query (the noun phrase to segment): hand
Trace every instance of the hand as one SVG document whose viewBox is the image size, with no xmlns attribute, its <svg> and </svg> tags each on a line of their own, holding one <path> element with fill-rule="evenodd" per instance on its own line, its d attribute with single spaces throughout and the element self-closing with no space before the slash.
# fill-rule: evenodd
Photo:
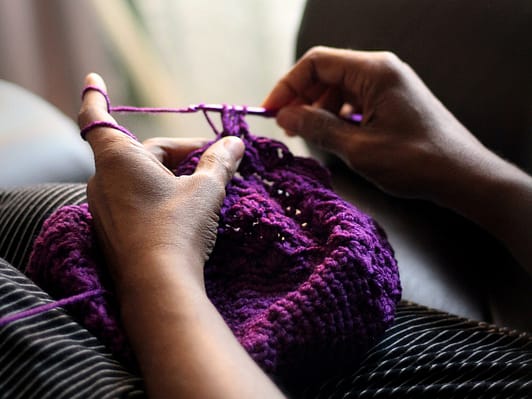
<svg viewBox="0 0 532 399">
<path fill-rule="evenodd" d="M 291 134 L 297 134 L 319 147 L 334 153 L 344 160 L 349 166 L 386 191 L 397 195 L 427 199 L 454 210 L 482 226 L 505 243 L 518 261 L 532 274 L 532 251 L 526 231 L 532 226 L 532 177 L 515 167 L 484 147 L 435 97 L 410 67 L 389 52 L 366 52 L 321 48 L 315 48 L 310 50 L 274 88 L 263 104 L 266 108 L 278 110 L 277 123 Z M 346 121 L 342 116 L 351 112 L 362 114 L 363 118 L 359 126 Z"/>
<path fill-rule="evenodd" d="M 394 55 L 386 52 L 364 52 L 323 48 L 314 48 L 307 53 L 275 87 L 263 104 L 266 108 L 279 109 L 277 123 L 291 135 L 297 134 L 321 148 L 333 152 L 345 161 L 349 166 L 386 191 L 401 196 L 435 199 L 453 183 L 452 179 L 461 171 L 477 166 L 488 152 L 468 130 L 460 124 L 426 87 L 413 70 Z M 359 127 L 341 118 L 347 112 L 362 113 L 363 119 Z"/>
<path fill-rule="evenodd" d="M 225 186 L 235 171 L 244 151 L 242 140 L 229 136 L 216 142 L 202 156 L 194 174 L 190 176 L 175 177 L 170 170 L 180 162 L 188 152 L 203 145 L 206 141 L 187 139 L 150 139 L 142 145 L 117 130 L 109 128 L 95 128 L 87 133 L 86 137 L 94 153 L 96 171 L 88 186 L 89 206 L 114 280 L 123 323 L 140 366 L 149 396 L 154 398 L 183 397 L 191 398 L 222 397 L 230 398 L 249 397 L 283 397 L 280 392 L 246 353 L 207 296 L 203 282 L 203 265 L 215 242 L 219 209 L 225 194 Z M 96 91 L 88 91 L 85 96 L 79 117 L 81 128 L 94 121 L 115 122 L 107 112 L 105 97 Z M 105 90 L 105 84 L 98 75 L 90 74 L 85 83 Z"/>
<path fill-rule="evenodd" d="M 116 130 L 109 128 L 96 128 L 88 132 L 86 137 L 94 153 L 96 172 L 89 182 L 87 191 L 90 210 L 94 217 L 96 229 L 118 289 L 125 279 L 134 280 L 137 275 L 144 278 L 143 270 L 136 270 L 134 265 L 142 258 L 150 258 L 156 251 L 158 257 L 162 254 L 170 259 L 185 259 L 189 269 L 181 272 L 188 273 L 203 287 L 203 265 L 213 247 L 216 238 L 218 213 L 225 194 L 225 185 L 232 176 L 243 153 L 244 147 L 240 139 L 233 137 L 224 138 L 213 145 L 206 151 L 193 175 L 177 177 L 170 171 L 192 150 L 206 144 L 206 139 L 152 139 L 147 141 L 144 146 Z M 104 97 L 96 91 L 88 91 L 85 96 L 79 116 L 80 128 L 96 120 L 115 122 L 113 118 L 108 114 Z M 106 89 L 103 81 L 97 74 L 90 74 L 84 83 Z"/>
</svg>

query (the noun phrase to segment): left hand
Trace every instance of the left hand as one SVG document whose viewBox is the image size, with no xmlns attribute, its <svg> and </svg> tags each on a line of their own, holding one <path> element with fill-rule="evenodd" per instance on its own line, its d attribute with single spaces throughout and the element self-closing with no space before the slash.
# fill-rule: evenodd
<svg viewBox="0 0 532 399">
<path fill-rule="evenodd" d="M 241 140 L 235 137 L 227 137 L 215 143 L 203 154 L 194 175 L 177 177 L 170 171 L 192 150 L 198 148 L 207 142 L 202 139 L 149 139 L 144 146 L 112 128 L 95 128 L 87 133 L 86 137 L 94 154 L 96 173 L 89 181 L 87 191 L 89 207 L 94 218 L 96 230 L 118 290 L 125 281 L 144 277 L 145 271 L 135 269 L 140 260 L 162 255 L 170 259 L 186 259 L 187 270 L 182 270 L 203 288 L 203 266 L 215 243 L 219 210 L 225 195 L 225 186 L 233 175 L 244 152 L 244 146 Z M 81 128 L 94 121 L 100 120 L 117 123 L 108 112 L 104 97 L 96 91 L 87 91 L 79 115 L 79 124 Z M 89 74 L 84 83 L 106 90 L 103 80 L 97 74 Z"/>
</svg>

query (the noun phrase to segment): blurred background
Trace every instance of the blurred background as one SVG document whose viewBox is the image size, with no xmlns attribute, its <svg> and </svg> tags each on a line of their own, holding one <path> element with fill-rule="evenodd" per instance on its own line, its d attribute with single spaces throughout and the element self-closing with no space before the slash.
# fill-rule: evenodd
<svg viewBox="0 0 532 399">
<path fill-rule="evenodd" d="M 79 96 L 85 74 L 91 71 L 99 72 L 107 82 L 109 94 L 114 104 L 179 107 L 202 102 L 259 105 L 275 83 L 293 64 L 296 33 L 305 0 L 225 0 L 221 1 L 201 0 L 26 0 L 22 1 L 0 0 L 0 78 L 17 84 L 45 98 L 74 120 L 80 104 Z M 160 116 L 118 116 L 119 120 L 132 130 L 142 139 L 153 136 L 209 136 L 211 132 L 200 114 Z M 304 146 L 295 138 L 287 139 L 273 121 L 255 117 L 247 117 L 254 133 L 282 139 L 297 153 L 305 154 Z"/>
</svg>

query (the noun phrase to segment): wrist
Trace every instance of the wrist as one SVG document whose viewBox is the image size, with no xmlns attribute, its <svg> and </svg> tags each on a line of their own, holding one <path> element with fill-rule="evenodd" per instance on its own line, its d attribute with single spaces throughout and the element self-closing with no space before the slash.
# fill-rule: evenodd
<svg viewBox="0 0 532 399">
<path fill-rule="evenodd" d="M 154 248 L 147 251 L 142 251 L 134 254 L 130 254 L 128 262 L 116 265 L 113 276 L 119 303 L 126 301 L 132 302 L 150 295 L 155 295 L 177 290 L 181 292 L 188 292 L 195 295 L 200 294 L 205 294 L 205 289 L 203 275 L 204 260 L 193 251 L 189 251 L 172 247 L 173 248 Z"/>
<path fill-rule="evenodd" d="M 137 356 L 145 353 L 146 346 L 151 347 L 146 342 L 145 337 L 155 337 L 169 325 L 182 325 L 188 323 L 193 323 L 199 309 L 211 306 L 204 287 L 203 278 L 199 279 L 196 273 L 190 271 L 189 265 L 184 259 L 158 253 L 159 254 L 142 257 L 134 267 L 139 267 L 132 273 L 127 273 L 116 285 L 117 300 L 123 324 Z"/>
<path fill-rule="evenodd" d="M 504 242 L 508 245 L 509 238 L 515 234 L 516 227 L 529 217 L 526 204 L 531 205 L 532 194 L 532 178 L 521 170 L 485 148 L 485 151 L 477 154 L 477 158 L 471 156 L 461 168 L 448 173 L 449 180 L 443 185 L 444 188 L 435 199 L 438 204 L 452 209 L 476 223 Z M 530 205 L 528 209 L 532 209 Z"/>
</svg>

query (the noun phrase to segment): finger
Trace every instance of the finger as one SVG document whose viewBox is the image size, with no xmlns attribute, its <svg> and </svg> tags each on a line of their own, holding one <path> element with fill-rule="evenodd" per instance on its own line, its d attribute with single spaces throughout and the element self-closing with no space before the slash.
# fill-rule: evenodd
<svg viewBox="0 0 532 399">
<path fill-rule="evenodd" d="M 282 109 L 277 116 L 277 122 L 282 128 L 300 136 L 322 149 L 335 153 L 341 156 L 346 148 L 346 143 L 350 140 L 356 139 L 355 135 L 361 131 L 360 128 L 323 109 L 309 106 L 304 106 L 294 107 L 290 106 Z"/>
<path fill-rule="evenodd" d="M 304 55 L 288 73 L 285 77 L 281 79 L 263 103 L 263 107 L 270 109 L 279 109 L 288 104 L 296 97 L 301 96 L 310 87 L 319 82 L 326 85 L 337 86 L 358 92 L 363 89 L 363 84 L 362 79 L 358 79 L 357 72 L 365 67 L 368 63 L 371 57 L 368 53 L 356 51 L 334 49 L 323 47 L 318 47 L 312 49 Z"/>
<path fill-rule="evenodd" d="M 208 148 L 202 156 L 194 173 L 205 173 L 210 175 L 225 186 L 233 176 L 244 153 L 244 143 L 239 138 L 232 136 L 228 136 L 218 141 Z"/>
<path fill-rule="evenodd" d="M 305 105 L 309 105 L 309 104 L 301 99 L 297 98 L 295 99 L 286 106 L 293 107 L 297 107 Z M 284 128 L 286 134 L 291 137 L 299 135 L 298 134 L 298 133 L 294 131 L 289 130 L 286 128 Z"/>
<path fill-rule="evenodd" d="M 314 104 L 315 107 L 321 108 L 333 114 L 339 114 L 340 111 L 344 103 L 344 101 L 341 94 L 341 90 L 337 87 L 329 87 L 327 91 L 325 91 L 321 97 Z"/>
<path fill-rule="evenodd" d="M 108 113 L 107 106 L 107 100 L 101 93 L 95 90 L 88 90 L 84 95 L 78 119 L 79 128 L 82 128 L 94 121 L 101 120 L 116 123 L 113 117 Z M 85 86 L 93 86 L 99 88 L 104 92 L 106 92 L 106 86 L 104 80 L 97 74 L 91 73 L 85 77 Z"/>
<path fill-rule="evenodd" d="M 308 87 L 302 92 L 298 96 L 295 100 L 309 105 L 314 103 L 324 96 L 327 91 L 328 91 L 330 87 L 320 82 L 318 82 Z M 293 104 L 294 100 L 290 103 Z"/>
<path fill-rule="evenodd" d="M 175 138 L 157 137 L 155 138 L 150 138 L 143 142 L 144 148 L 150 152 L 165 166 L 170 169 L 176 168 L 190 152 L 206 145 L 210 140 L 206 138 Z"/>
<path fill-rule="evenodd" d="M 298 94 L 293 96 L 284 106 L 291 105 L 301 105 L 305 104 L 310 105 L 315 103 L 326 94 L 330 87 L 322 83 L 318 82 L 317 83 L 310 85 Z M 276 111 L 281 108 L 268 108 Z"/>
<path fill-rule="evenodd" d="M 78 122 L 81 129 L 93 122 L 101 121 L 108 122 L 112 125 L 118 125 L 114 118 L 108 112 L 106 98 L 99 92 L 95 90 L 90 90 L 85 93 L 78 118 Z M 122 131 L 109 127 L 94 127 L 87 132 L 85 138 L 90 145 L 95 155 L 110 144 L 115 142 L 132 143 L 136 142 L 127 137 Z M 86 76 L 85 83 L 86 86 L 94 86 L 106 93 L 106 86 L 102 78 L 94 72 Z"/>
<path fill-rule="evenodd" d="M 357 114 L 358 110 L 352 104 L 346 103 L 342 105 L 342 106 L 338 112 L 338 116 L 339 115 L 344 118 L 350 118 L 353 116 L 351 115 Z"/>
</svg>

